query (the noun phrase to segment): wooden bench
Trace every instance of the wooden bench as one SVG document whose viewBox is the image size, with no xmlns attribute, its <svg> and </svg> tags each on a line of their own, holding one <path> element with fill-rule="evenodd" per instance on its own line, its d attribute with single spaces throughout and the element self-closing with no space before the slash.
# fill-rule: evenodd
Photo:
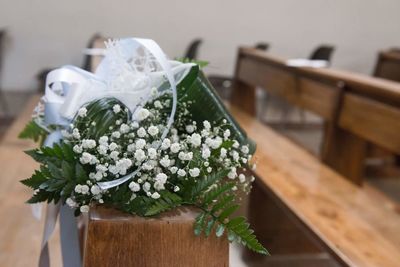
<svg viewBox="0 0 400 267">
<path fill-rule="evenodd" d="M 400 130 L 400 83 L 339 70 L 329 69 L 296 68 L 287 66 L 284 60 L 251 48 L 240 48 L 238 54 L 235 73 L 235 80 L 232 101 L 250 114 L 255 115 L 255 87 L 261 87 L 270 92 L 284 98 L 290 103 L 313 112 L 321 116 L 326 123 L 321 157 L 324 162 L 357 184 L 362 183 L 367 144 L 373 143 L 396 154 L 400 154 L 400 139 L 398 134 Z"/>
<path fill-rule="evenodd" d="M 343 266 L 398 266 L 400 259 L 400 214 L 397 205 L 383 195 L 367 185 L 360 187 L 356 186 L 320 162 L 315 157 L 286 138 L 278 134 L 252 117 L 235 108 L 231 108 L 232 113 L 251 138 L 257 143 L 256 157 L 258 161 L 256 173 L 257 179 L 250 197 L 250 204 L 249 209 L 251 222 L 258 236 L 273 255 L 281 252 L 282 245 L 290 245 L 289 252 L 294 254 L 309 253 L 325 250 L 329 253 Z M 305 231 L 305 236 L 311 237 L 312 242 L 305 242 L 299 239 L 294 239 L 292 226 L 284 221 L 286 215 L 299 227 Z"/>
</svg>

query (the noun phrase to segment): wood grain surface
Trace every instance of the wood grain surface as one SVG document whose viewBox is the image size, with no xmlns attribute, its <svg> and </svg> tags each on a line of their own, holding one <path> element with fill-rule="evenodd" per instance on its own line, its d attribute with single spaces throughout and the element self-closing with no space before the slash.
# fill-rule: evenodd
<svg viewBox="0 0 400 267">
<path fill-rule="evenodd" d="M 219 239 L 213 235 L 208 236 L 195 236 L 193 232 L 193 224 L 197 213 L 194 209 L 186 208 L 180 208 L 153 218 L 145 218 L 120 212 L 114 209 L 99 206 L 91 209 L 87 229 L 84 262 L 85 267 L 107 266 L 136 267 L 168 267 L 172 266 L 181 267 L 191 266 L 196 267 L 223 267 L 229 265 L 229 244 L 225 235 Z"/>
<path fill-rule="evenodd" d="M 349 266 L 381 267 L 386 266 L 399 266 L 400 258 L 400 216 L 397 205 L 379 192 L 367 185 L 359 188 L 329 168 L 320 163 L 315 157 L 286 138 L 278 134 L 237 109 L 230 107 L 234 116 L 249 135 L 258 145 L 256 155 L 258 161 L 256 174 L 259 178 L 256 183 L 262 187 L 266 187 L 304 224 L 310 229 L 333 254 Z M 262 202 L 258 202 L 250 208 L 254 214 L 264 212 Z"/>
</svg>

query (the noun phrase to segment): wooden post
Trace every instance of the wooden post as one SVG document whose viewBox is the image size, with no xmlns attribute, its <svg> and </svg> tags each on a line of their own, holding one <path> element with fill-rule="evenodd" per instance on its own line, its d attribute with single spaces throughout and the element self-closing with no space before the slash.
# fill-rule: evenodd
<svg viewBox="0 0 400 267">
<path fill-rule="evenodd" d="M 194 236 L 193 225 L 197 213 L 194 209 L 184 208 L 177 209 L 154 218 L 145 218 L 128 214 L 102 206 L 91 208 L 89 215 L 86 237 L 84 256 L 84 267 L 91 267 L 104 266 L 123 267 L 136 266 L 140 267 L 199 266 L 229 266 L 229 245 L 226 237 L 218 238 L 214 235 L 206 236 Z"/>
<path fill-rule="evenodd" d="M 322 161 L 337 171 L 352 182 L 358 185 L 362 184 L 364 172 L 364 166 L 367 148 L 367 142 L 363 139 L 343 129 L 339 128 L 338 122 L 342 109 L 343 99 L 346 89 L 346 84 L 340 81 L 337 85 L 337 93 L 335 98 L 333 99 L 334 103 L 334 113 L 331 121 L 326 122 L 324 128 L 324 140 L 323 138 L 321 157 Z"/>
<path fill-rule="evenodd" d="M 256 87 L 243 83 L 239 78 L 240 65 L 242 54 L 240 48 L 237 57 L 235 69 L 231 99 L 231 103 L 236 106 L 240 108 L 244 111 L 253 116 L 256 116 Z"/>
</svg>

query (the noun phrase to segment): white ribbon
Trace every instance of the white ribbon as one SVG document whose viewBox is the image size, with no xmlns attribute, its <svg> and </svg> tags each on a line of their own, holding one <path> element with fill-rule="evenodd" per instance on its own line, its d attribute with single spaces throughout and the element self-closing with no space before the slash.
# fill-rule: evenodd
<svg viewBox="0 0 400 267">
<path fill-rule="evenodd" d="M 46 79 L 46 86 L 44 99 L 45 105 L 45 123 L 66 127 L 81 107 L 94 100 L 107 97 L 114 97 L 120 101 L 134 113 L 135 109 L 149 99 L 152 88 L 157 88 L 165 82 L 165 76 L 171 86 L 173 102 L 171 112 L 167 122 L 167 126 L 161 136 L 161 140 L 165 138 L 174 120 L 177 103 L 177 82 L 184 78 L 194 64 L 185 64 L 174 61 L 169 61 L 157 43 L 149 39 L 130 38 L 108 43 L 105 56 L 94 74 L 73 66 L 65 66 L 49 73 Z M 48 207 L 42 244 L 42 250 L 38 266 L 49 266 L 48 247 L 48 241 L 54 229 L 55 222 L 59 211 L 59 207 L 51 204 Z M 140 166 L 136 171 L 121 178 L 98 184 L 103 189 L 108 189 L 119 185 L 134 177 L 140 169 Z M 61 139 L 60 131 L 55 131 L 48 136 L 45 144 L 50 145 Z M 80 248 L 68 248 L 72 250 Z"/>
</svg>

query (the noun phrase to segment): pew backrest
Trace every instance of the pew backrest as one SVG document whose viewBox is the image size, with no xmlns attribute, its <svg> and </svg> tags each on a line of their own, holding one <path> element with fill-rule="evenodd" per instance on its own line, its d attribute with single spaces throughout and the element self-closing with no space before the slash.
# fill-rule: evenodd
<svg viewBox="0 0 400 267">
<path fill-rule="evenodd" d="M 321 116 L 326 123 L 324 140 L 322 146 L 322 158 L 326 163 L 357 183 L 361 183 L 361 177 L 363 173 L 363 161 L 365 157 L 367 142 L 378 145 L 396 154 L 400 154 L 400 139 L 398 134 L 400 130 L 400 83 L 345 71 L 332 69 L 320 69 L 301 67 L 291 67 L 286 65 L 285 60 L 251 48 L 240 48 L 237 59 L 232 100 L 233 104 L 238 105 L 250 114 L 255 115 L 255 88 L 260 87 L 283 98 L 292 104 L 313 112 Z M 361 155 L 349 154 L 354 152 Z"/>
</svg>

